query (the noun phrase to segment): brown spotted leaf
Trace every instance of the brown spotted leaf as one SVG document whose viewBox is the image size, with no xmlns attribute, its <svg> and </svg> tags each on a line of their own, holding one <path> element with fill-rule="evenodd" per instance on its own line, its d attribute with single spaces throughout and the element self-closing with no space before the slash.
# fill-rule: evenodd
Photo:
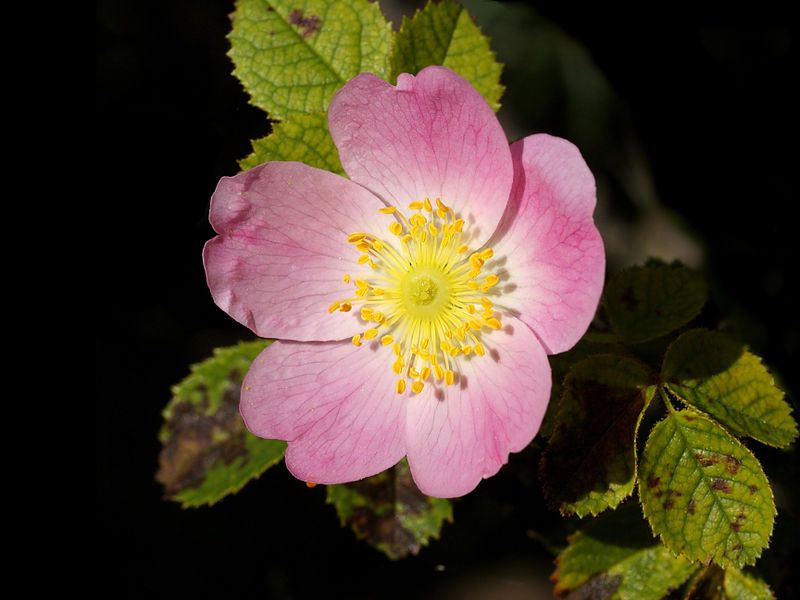
<svg viewBox="0 0 800 600">
<path fill-rule="evenodd" d="M 247 431 L 239 414 L 239 400 L 241 383 L 253 360 L 269 343 L 264 339 L 215 350 L 212 358 L 192 366 L 190 375 L 172 389 L 173 397 L 163 412 L 165 422 L 159 436 L 163 445 L 159 458 L 159 467 L 156 478 L 164 487 L 166 497 L 181 503 L 184 508 L 213 504 L 229 494 L 236 492 L 282 458 L 285 450 L 285 442 L 257 438 Z"/>
<path fill-rule="evenodd" d="M 677 411 L 670 410 L 666 418 L 655 426 L 646 443 L 640 464 L 639 494 L 644 512 L 653 530 L 670 550 L 707 564 L 713 561 L 723 567 L 753 564 L 769 542 L 776 512 L 771 489 L 760 464 L 750 451 L 720 426 L 702 414 L 691 410 Z"/>
<path fill-rule="evenodd" d="M 238 0 L 232 18 L 232 30 L 229 36 L 231 47 L 229 54 L 235 66 L 234 73 L 251 97 L 251 103 L 266 111 L 272 119 L 285 119 L 290 115 L 326 111 L 332 95 L 347 81 L 362 72 L 370 72 L 384 79 L 388 73 L 389 54 L 393 36 L 391 26 L 383 16 L 379 5 L 365 0 Z"/>
<path fill-rule="evenodd" d="M 636 359 L 612 355 L 596 355 L 574 364 L 565 381 L 557 412 L 554 431 L 541 462 L 540 471 L 546 498 L 564 514 L 594 515 L 610 507 L 614 507 L 633 492 L 636 474 L 636 434 L 643 412 L 653 395 L 652 374 L 647 366 Z"/>
<path fill-rule="evenodd" d="M 654 262 L 645 266 L 628 268 L 610 279 L 604 292 L 603 301 L 609 319 L 614 330 L 628 342 L 637 343 L 661 337 L 688 323 L 699 314 L 707 298 L 707 287 L 702 277 L 697 273 L 677 264 L 669 265 Z"/>
<path fill-rule="evenodd" d="M 749 436 L 766 444 L 778 447 L 786 447 L 798 437 L 797 425 L 791 414 L 792 410 L 759 357 L 749 352 L 744 345 L 721 333 L 702 329 L 694 329 L 683 334 L 671 345 L 664 358 L 663 377 L 670 391 L 684 402 L 713 416 L 735 434 Z"/>
<path fill-rule="evenodd" d="M 635 502 L 605 514 L 592 522 L 572 536 L 567 547 L 556 559 L 557 568 L 551 577 L 555 584 L 554 594 L 570 598 L 637 600 L 659 600 L 683 583 L 698 566 L 682 557 L 676 557 L 653 537 Z"/>
<path fill-rule="evenodd" d="M 417 554 L 432 539 L 438 539 L 444 521 L 452 522 L 452 505 L 448 500 L 424 496 L 413 482 L 407 462 L 403 460 L 394 467 L 377 475 L 353 483 L 327 486 L 327 501 L 335 507 L 343 526 L 348 525 L 352 528 L 357 538 L 365 540 L 394 560 Z"/>
</svg>

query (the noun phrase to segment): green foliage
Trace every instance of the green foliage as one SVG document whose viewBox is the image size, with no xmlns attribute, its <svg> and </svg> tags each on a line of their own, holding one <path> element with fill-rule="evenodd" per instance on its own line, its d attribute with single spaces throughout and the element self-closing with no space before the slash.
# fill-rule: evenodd
<svg viewBox="0 0 800 600">
<path fill-rule="evenodd" d="M 306 115 L 294 115 L 279 123 L 274 123 L 272 132 L 267 136 L 252 142 L 254 152 L 240 161 L 240 167 L 245 170 L 269 161 L 299 161 L 308 165 L 340 174 L 344 172 L 339 160 L 338 153 L 328 130 L 326 113 L 315 113 Z"/>
<path fill-rule="evenodd" d="M 797 425 L 791 414 L 791 408 L 784 398 L 784 393 L 775 386 L 773 378 L 762 364 L 760 358 L 752 354 L 741 344 L 720 333 L 700 329 L 689 331 L 677 339 L 666 354 L 663 367 L 663 377 L 669 390 L 686 403 L 714 416 L 735 434 L 749 436 L 771 446 L 786 447 L 797 438 Z"/>
<path fill-rule="evenodd" d="M 724 590 L 727 597 L 732 600 L 774 600 L 774 596 L 768 585 L 764 581 L 757 577 L 747 573 L 731 568 L 725 569 L 724 582 Z"/>
<path fill-rule="evenodd" d="M 412 479 L 407 462 L 403 460 L 394 467 L 377 475 L 351 484 L 331 485 L 327 487 L 327 501 L 334 505 L 343 525 L 350 525 L 357 536 L 383 552 L 392 560 L 403 558 L 410 554 L 416 554 L 432 539 L 437 539 L 444 521 L 452 522 L 452 506 L 448 500 L 424 496 L 416 487 Z"/>
<path fill-rule="evenodd" d="M 634 267 L 624 270 L 610 279 L 604 293 L 604 305 L 611 324 L 620 337 L 630 343 L 639 343 L 665 335 L 688 323 L 698 315 L 707 299 L 707 286 L 699 274 L 682 266 L 654 263 L 641 267 Z"/>
<path fill-rule="evenodd" d="M 569 545 L 556 559 L 557 569 L 552 577 L 555 583 L 555 593 L 561 595 L 570 592 L 581 598 L 602 598 L 626 600 L 658 600 L 685 581 L 698 566 L 682 557 L 676 557 L 654 538 L 642 518 L 636 505 L 632 504 L 602 516 L 572 536 Z"/>
<path fill-rule="evenodd" d="M 163 412 L 165 422 L 159 435 L 162 446 L 156 479 L 164 485 L 167 498 L 180 502 L 184 508 L 213 504 L 229 494 L 236 492 L 282 458 L 285 448 L 284 442 L 257 438 L 247 431 L 239 415 L 238 405 L 241 383 L 253 360 L 269 343 L 263 339 L 239 344 L 232 347 L 215 349 L 213 357 L 191 367 L 191 374 L 172 389 L 173 397 Z"/>
<path fill-rule="evenodd" d="M 238 0 L 232 17 L 231 46 L 229 54 L 235 65 L 234 73 L 250 95 L 252 104 L 266 111 L 272 119 L 283 119 L 293 114 L 325 111 L 334 92 L 355 75 L 367 71 L 385 78 L 388 73 L 388 62 L 392 36 L 391 26 L 382 15 L 379 5 L 363 0 Z"/>
<path fill-rule="evenodd" d="M 768 543 L 774 523 L 775 509 L 771 489 L 759 463 L 745 447 L 721 427 L 703 415 L 691 410 L 676 411 L 670 410 L 666 418 L 656 425 L 648 438 L 640 465 L 639 494 L 644 512 L 653 530 L 671 551 L 705 563 L 713 561 L 723 567 L 753 564 Z"/>
<path fill-rule="evenodd" d="M 465 8 L 451 0 L 439 2 L 430 2 L 422 9 L 417 11 L 411 19 L 404 17 L 394 45 L 390 60 L 390 81 L 394 82 L 399 73 L 416 74 L 425 67 L 431 65 L 443 65 L 457 72 L 471 83 L 495 111 L 499 110 L 501 98 L 504 88 L 500 83 L 502 65 L 496 61 L 495 56 L 490 47 L 488 38 L 483 35 Z"/>
<path fill-rule="evenodd" d="M 636 472 L 636 434 L 644 410 L 653 396 L 652 375 L 648 367 L 636 359 L 612 355 L 598 355 L 586 359 L 574 365 L 566 378 L 556 417 L 555 428 L 541 464 L 541 477 L 548 500 L 559 507 L 562 514 L 593 515 L 617 505 L 633 491 Z"/>
</svg>

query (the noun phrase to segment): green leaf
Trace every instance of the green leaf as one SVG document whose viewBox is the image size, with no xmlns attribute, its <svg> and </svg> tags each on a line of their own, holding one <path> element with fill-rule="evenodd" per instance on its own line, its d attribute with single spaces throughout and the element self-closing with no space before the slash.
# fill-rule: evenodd
<svg viewBox="0 0 800 600">
<path fill-rule="evenodd" d="M 292 114 L 326 111 L 333 93 L 347 81 L 359 73 L 367 71 L 385 78 L 388 71 L 388 60 L 392 36 L 391 26 L 382 15 L 379 5 L 365 0 L 238 0 L 232 17 L 231 46 L 229 54 L 235 65 L 234 72 L 250 95 L 252 104 L 266 111 L 272 119 L 283 119 Z"/>
<path fill-rule="evenodd" d="M 642 267 L 634 267 L 624 270 L 611 278 L 606 287 L 604 295 L 604 304 L 611 324 L 621 337 L 631 343 L 639 343 L 665 335 L 688 323 L 698 315 L 707 299 L 707 287 L 702 277 L 697 273 L 677 264 L 652 263 Z"/>
<path fill-rule="evenodd" d="M 395 81 L 398 74 L 403 73 L 415 74 L 428 65 L 443 65 L 457 72 L 471 83 L 495 111 L 499 110 L 504 87 L 500 83 L 502 65 L 496 61 L 495 56 L 490 47 L 488 38 L 482 34 L 465 8 L 450 0 L 439 2 L 429 2 L 422 10 L 417 10 L 412 18 L 404 17 L 396 38 L 390 61 L 391 82 Z"/>
<path fill-rule="evenodd" d="M 432 539 L 438 539 L 444 521 L 452 522 L 452 506 L 448 500 L 424 496 L 416 487 L 412 479 L 407 462 L 403 460 L 394 467 L 375 476 L 349 484 L 331 485 L 327 487 L 327 501 L 335 507 L 343 526 L 350 525 L 357 537 L 364 540 L 394 560 L 417 554 Z"/>
<path fill-rule="evenodd" d="M 714 416 L 736 435 L 746 435 L 772 446 L 786 447 L 798 437 L 797 425 L 791 414 L 792 409 L 784 399 L 784 393 L 775 386 L 773 378 L 761 362 L 760 358 L 747 351 L 745 346 L 718 332 L 697 329 L 685 333 L 674 342 L 665 356 L 662 375 L 670 391 L 686 403 Z"/>
<path fill-rule="evenodd" d="M 656 425 L 647 440 L 640 465 L 639 494 L 643 508 L 653 530 L 672 551 L 707 564 L 712 561 L 723 567 L 753 564 L 768 544 L 776 512 L 771 489 L 759 462 L 740 442 L 721 427 L 700 413 L 691 410 L 675 411 L 671 409 L 666 418 Z"/>
<path fill-rule="evenodd" d="M 247 431 L 240 417 L 238 407 L 241 383 L 253 360 L 270 343 L 264 339 L 251 342 L 244 342 L 232 347 L 215 349 L 213 357 L 191 367 L 191 374 L 172 389 L 173 397 L 163 412 L 165 422 L 159 435 L 162 446 L 156 478 L 164 487 L 166 498 L 180 502 L 184 508 L 213 504 L 229 494 L 237 492 L 250 480 L 257 477 L 284 456 L 285 442 L 257 438 Z"/>
<path fill-rule="evenodd" d="M 735 569 L 729 568 L 725 570 L 724 583 L 724 589 L 727 597 L 732 600 L 774 600 L 774 596 L 768 585 L 761 579 L 750 574 L 742 572 Z"/>
<path fill-rule="evenodd" d="M 684 582 L 697 567 L 691 562 L 682 557 L 676 557 L 654 539 L 635 504 L 631 504 L 604 515 L 576 533 L 570 540 L 569 546 L 556 558 L 557 569 L 551 578 L 555 581 L 555 594 L 561 595 L 571 592 L 578 598 L 595 598 L 629 600 L 659 600 Z"/>
<path fill-rule="evenodd" d="M 541 462 L 540 471 L 546 497 L 564 514 L 595 515 L 607 508 L 616 506 L 633 491 L 636 473 L 636 434 L 645 408 L 653 396 L 652 375 L 648 367 L 636 359 L 612 355 L 598 355 L 586 359 L 573 366 L 564 383 L 564 389 L 557 412 L 555 429 Z"/>
<path fill-rule="evenodd" d="M 327 117 L 326 113 L 314 113 L 306 115 L 294 115 L 279 123 L 274 123 L 272 133 L 265 137 L 252 142 L 253 152 L 239 163 L 243 171 L 269 161 L 298 161 L 308 165 L 340 174 L 344 172 L 339 160 L 338 153 L 328 130 Z"/>
</svg>

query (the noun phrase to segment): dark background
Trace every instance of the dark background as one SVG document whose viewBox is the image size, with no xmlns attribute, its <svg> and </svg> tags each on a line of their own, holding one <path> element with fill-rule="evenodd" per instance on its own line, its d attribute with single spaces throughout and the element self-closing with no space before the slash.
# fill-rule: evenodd
<svg viewBox="0 0 800 600">
<path fill-rule="evenodd" d="M 213 305 L 205 285 L 199 251 L 212 233 L 206 221 L 207 202 L 219 176 L 236 173 L 236 160 L 249 152 L 249 140 L 269 132 L 264 114 L 249 105 L 226 59 L 229 3 L 194 0 L 153 2 L 103 0 L 97 3 L 97 117 L 100 188 L 98 208 L 104 222 L 97 272 L 102 301 L 97 340 L 97 505 L 101 559 L 120 584 L 113 596 L 160 597 L 306 598 L 321 594 L 336 598 L 466 597 L 459 590 L 501 589 L 501 597 L 538 597 L 550 568 L 550 556 L 530 532 L 564 527 L 555 513 L 544 511 L 530 460 L 516 456 L 505 470 L 455 506 L 456 523 L 445 528 L 443 539 L 410 560 L 393 564 L 340 528 L 322 489 L 308 490 L 279 467 L 214 508 L 184 511 L 161 499 L 161 490 L 153 480 L 159 447 L 156 436 L 169 387 L 186 375 L 188 365 L 209 356 L 211 348 L 250 336 Z M 523 132 L 546 131 L 575 139 L 574 120 L 546 88 L 549 78 L 529 66 L 540 58 L 538 31 L 565 32 L 585 49 L 616 95 L 601 142 L 583 150 L 591 167 L 608 181 L 605 198 L 615 219 L 636 224 L 637 205 L 619 188 L 615 144 L 633 139 L 664 206 L 680 216 L 681 228 L 700 240 L 716 304 L 727 328 L 739 333 L 777 374 L 792 398 L 798 387 L 799 309 L 790 288 L 796 275 L 796 209 L 798 199 L 797 32 L 787 27 L 792 15 L 761 12 L 722 16 L 655 11 L 632 13 L 606 5 L 593 7 L 543 3 L 535 11 L 513 4 L 511 20 L 492 8 L 483 24 L 506 67 L 503 80 L 509 87 L 501 117 Z M 531 99 L 550 93 L 547 107 Z"/>
</svg>

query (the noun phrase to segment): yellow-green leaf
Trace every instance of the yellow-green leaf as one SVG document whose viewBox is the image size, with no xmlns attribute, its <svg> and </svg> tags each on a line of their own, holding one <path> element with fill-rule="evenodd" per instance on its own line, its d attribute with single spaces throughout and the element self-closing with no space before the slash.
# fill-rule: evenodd
<svg viewBox="0 0 800 600">
<path fill-rule="evenodd" d="M 707 299 L 707 287 L 702 277 L 697 273 L 677 264 L 669 265 L 654 262 L 642 267 L 633 267 L 622 271 L 610 279 L 604 292 L 604 305 L 612 326 L 623 339 L 632 343 L 639 343 L 665 335 L 688 323 L 698 315 Z"/>
<path fill-rule="evenodd" d="M 292 115 L 282 122 L 273 124 L 273 131 L 267 136 L 252 142 L 253 152 L 239 163 L 241 168 L 245 170 L 269 161 L 299 161 L 308 165 L 336 173 L 343 174 L 337 151 L 329 132 L 326 113 L 314 113 L 306 115 Z"/>
<path fill-rule="evenodd" d="M 652 536 L 637 507 L 633 504 L 605 514 L 572 536 L 567 547 L 556 559 L 557 568 L 552 577 L 555 584 L 555 594 L 562 595 L 572 592 L 569 597 L 629 600 L 659 600 L 684 582 L 698 566 L 682 557 L 676 557 Z"/>
<path fill-rule="evenodd" d="M 355 75 L 367 71 L 385 78 L 388 72 L 388 61 L 392 37 L 391 26 L 382 15 L 379 5 L 365 0 L 238 0 L 232 17 L 231 48 L 229 54 L 235 65 L 234 72 L 250 95 L 252 104 L 266 111 L 272 119 L 283 119 L 292 114 L 326 111 L 333 93 Z"/>
<path fill-rule="evenodd" d="M 404 17 L 396 38 L 390 61 L 391 82 L 394 83 L 398 74 L 407 73 L 415 74 L 425 67 L 431 65 L 443 65 L 453 70 L 469 81 L 496 112 L 500 107 L 500 99 L 504 90 L 500 82 L 502 64 L 498 63 L 490 47 L 488 38 L 483 35 L 465 8 L 451 0 L 439 2 L 430 2 L 410 18 Z"/>
<path fill-rule="evenodd" d="M 791 414 L 792 410 L 759 357 L 747 351 L 746 347 L 721 333 L 698 329 L 684 333 L 674 342 L 665 356 L 662 375 L 670 391 L 686 403 L 714 416 L 735 434 L 749 436 L 771 446 L 786 447 L 798 437 L 797 424 Z"/>
<path fill-rule="evenodd" d="M 731 568 L 725 569 L 724 582 L 724 588 L 727 598 L 731 600 L 774 600 L 775 597 L 767 584 L 762 580 L 754 575 Z"/>
<path fill-rule="evenodd" d="M 432 539 L 438 539 L 443 523 L 452 521 L 452 507 L 449 500 L 425 496 L 415 486 L 405 459 L 394 467 L 377 475 L 349 484 L 331 485 L 327 487 L 327 501 L 335 507 L 343 526 L 350 525 L 357 537 L 364 540 L 394 560 L 417 554 Z"/>
<path fill-rule="evenodd" d="M 181 503 L 184 508 L 213 504 L 229 494 L 236 492 L 282 458 L 285 450 L 285 442 L 257 438 L 247 431 L 240 416 L 238 407 L 241 383 L 253 360 L 269 343 L 265 339 L 237 344 L 232 347 L 215 349 L 213 357 L 191 367 L 191 374 L 172 389 L 173 396 L 163 413 L 165 422 L 159 435 L 162 446 L 156 478 L 164 486 L 166 497 Z"/>
<path fill-rule="evenodd" d="M 673 552 L 707 563 L 712 561 L 723 567 L 753 564 L 768 545 L 776 512 L 771 489 L 759 462 L 739 441 L 703 414 L 690 410 L 670 411 L 666 418 L 655 426 L 646 443 L 640 464 L 639 494 L 644 512 L 653 530 Z"/>
<path fill-rule="evenodd" d="M 633 491 L 636 473 L 636 435 L 643 412 L 653 395 L 652 374 L 648 367 L 636 359 L 613 355 L 596 355 L 574 364 L 566 378 L 556 417 L 555 428 L 541 462 L 540 472 L 546 497 L 564 514 L 593 515 L 617 505 Z"/>
</svg>

